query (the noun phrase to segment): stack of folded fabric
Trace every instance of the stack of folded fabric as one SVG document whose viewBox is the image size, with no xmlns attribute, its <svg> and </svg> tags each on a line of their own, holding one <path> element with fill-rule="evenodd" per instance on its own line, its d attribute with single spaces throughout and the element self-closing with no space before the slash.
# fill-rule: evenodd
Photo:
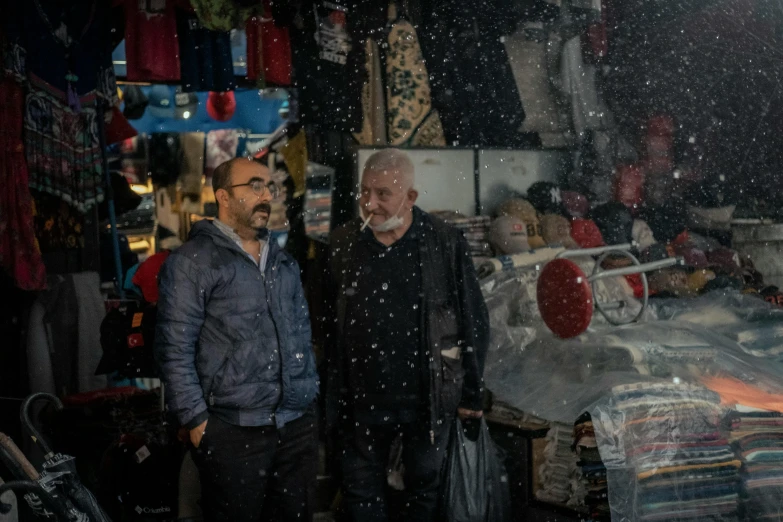
<svg viewBox="0 0 783 522">
<path fill-rule="evenodd" d="M 468 242 L 471 256 L 476 257 L 490 257 L 493 255 L 489 240 L 489 232 L 491 221 L 490 216 L 459 217 L 443 214 L 445 221 L 455 227 L 461 230 Z"/>
<path fill-rule="evenodd" d="M 737 520 L 739 504 L 739 472 L 740 462 L 719 427 L 723 412 L 718 393 L 690 384 L 644 383 L 613 388 L 614 408 L 623 420 L 622 438 L 627 463 L 636 475 L 634 519 L 644 521 L 667 520 L 689 521 L 704 520 Z"/>
<path fill-rule="evenodd" d="M 308 237 L 320 240 L 326 240 L 330 232 L 331 224 L 332 191 L 334 180 L 334 170 L 319 164 L 309 163 L 306 170 L 307 174 L 305 190 L 303 219 L 305 227 L 305 233 Z"/>
<path fill-rule="evenodd" d="M 329 235 L 331 219 L 331 205 L 332 201 L 331 188 L 316 188 L 308 189 L 305 194 L 305 207 L 304 212 L 305 232 L 308 237 L 312 237 L 323 238 Z"/>
<path fill-rule="evenodd" d="M 581 471 L 581 479 L 578 492 L 584 503 L 588 508 L 591 519 L 596 521 L 611 520 L 608 497 L 607 471 L 601 459 L 597 445 L 592 420 L 589 413 L 585 413 L 577 419 L 573 431 L 573 446 L 578 458 L 578 465 Z"/>
<path fill-rule="evenodd" d="M 742 462 L 741 476 L 742 480 L 742 502 L 747 520 L 759 521 L 766 520 L 782 520 L 781 507 L 783 503 L 783 417 L 780 413 L 762 411 L 749 408 L 738 407 L 739 411 L 731 414 L 731 429 L 729 438 Z"/>
<path fill-rule="evenodd" d="M 575 485 L 579 483 L 579 470 L 577 466 L 576 457 L 572 450 L 572 428 L 564 424 L 552 423 L 546 437 L 547 445 L 544 452 L 544 459 L 538 471 L 540 480 L 539 488 L 536 492 L 536 498 L 543 502 L 567 505 L 574 507 L 580 505 L 583 497 L 575 495 Z"/>
</svg>

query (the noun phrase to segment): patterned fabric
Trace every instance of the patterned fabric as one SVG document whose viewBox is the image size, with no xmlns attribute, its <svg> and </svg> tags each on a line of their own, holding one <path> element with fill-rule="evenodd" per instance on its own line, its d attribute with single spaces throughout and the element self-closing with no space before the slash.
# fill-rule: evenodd
<svg viewBox="0 0 783 522">
<path fill-rule="evenodd" d="M 68 107 L 67 95 L 30 73 L 24 118 L 25 136 L 25 146 L 30 174 L 29 188 L 54 195 L 83 212 L 103 200 L 102 152 L 100 146 L 97 116 L 97 97 L 94 93 L 80 97 L 81 113 L 75 113 Z"/>
<path fill-rule="evenodd" d="M 298 197 L 304 193 L 306 188 L 306 169 L 308 161 L 306 134 L 304 130 L 300 130 L 299 133 L 289 140 L 280 150 L 287 168 L 294 183 L 294 197 Z"/>
<path fill-rule="evenodd" d="M 388 53 L 386 63 L 387 93 L 387 120 L 389 144 L 397 146 L 446 146 L 443 129 L 439 115 L 432 107 L 429 79 L 415 29 L 408 21 L 400 20 L 395 22 L 388 35 Z"/>
<path fill-rule="evenodd" d="M 372 38 L 368 38 L 365 43 L 365 68 L 367 76 L 362 89 L 362 100 L 363 120 L 361 132 L 353 134 L 354 138 L 360 146 L 378 146 L 387 144 L 385 105 L 380 56 L 380 51 L 377 43 Z"/>
<path fill-rule="evenodd" d="M 35 234 L 40 244 L 41 252 L 46 253 L 83 248 L 85 244 L 84 237 L 84 215 L 61 199 L 46 193 L 32 192 L 33 198 L 33 210 Z"/>
<path fill-rule="evenodd" d="M 6 19 L 9 41 L 3 65 L 6 73 L 21 83 L 26 91 L 24 114 L 24 146 L 28 164 L 30 188 L 59 197 L 79 211 L 85 212 L 103 199 L 102 152 L 100 148 L 97 108 L 100 99 L 109 107 L 119 104 L 117 88 L 111 60 L 108 4 L 98 1 L 81 3 L 71 11 L 56 3 L 45 3 L 33 0 L 24 4 Z"/>
<path fill-rule="evenodd" d="M 215 31 L 221 31 L 225 32 L 234 29 L 244 29 L 246 20 L 253 16 L 259 16 L 263 15 L 263 4 L 259 1 L 257 6 L 251 7 L 241 7 L 238 2 L 231 0 L 191 0 L 191 4 L 205 28 Z"/>
<path fill-rule="evenodd" d="M 0 81 L 0 120 L 3 124 L 0 128 L 0 264 L 7 272 L 18 287 L 24 290 L 43 290 L 46 286 L 46 274 L 38 244 L 34 233 L 32 201 L 28 187 L 28 172 L 24 154 L 24 146 L 22 140 L 22 114 L 24 99 L 22 88 L 12 79 L 7 78 Z"/>
<path fill-rule="evenodd" d="M 239 137 L 237 131 L 232 129 L 224 129 L 211 131 L 207 134 L 206 157 L 206 175 L 209 177 L 217 166 L 236 157 L 239 141 Z"/>
</svg>

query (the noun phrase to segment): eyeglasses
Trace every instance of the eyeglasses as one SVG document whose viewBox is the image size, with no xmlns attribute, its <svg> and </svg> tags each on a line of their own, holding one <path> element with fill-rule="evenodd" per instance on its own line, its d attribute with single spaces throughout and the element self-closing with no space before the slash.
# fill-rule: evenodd
<svg viewBox="0 0 783 522">
<path fill-rule="evenodd" d="M 232 188 L 244 186 L 249 186 L 256 195 L 263 195 L 267 189 L 273 199 L 277 199 L 280 194 L 280 189 L 274 182 L 270 182 L 265 185 L 263 181 L 259 180 L 254 180 L 248 183 L 232 185 L 228 188 Z"/>
</svg>

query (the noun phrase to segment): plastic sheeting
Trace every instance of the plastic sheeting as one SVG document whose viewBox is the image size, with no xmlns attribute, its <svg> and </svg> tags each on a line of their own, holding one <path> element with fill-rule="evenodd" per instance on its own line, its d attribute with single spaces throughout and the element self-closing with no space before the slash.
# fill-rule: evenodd
<svg viewBox="0 0 783 522">
<path fill-rule="evenodd" d="M 582 344 L 586 338 L 582 337 L 566 342 L 554 337 L 545 325 L 538 311 L 536 299 L 536 283 L 540 272 L 534 269 L 518 269 L 513 271 L 497 273 L 482 281 L 482 288 L 490 314 L 491 332 L 490 348 L 486 359 L 484 376 L 487 387 L 500 400 L 527 413 L 552 421 L 571 423 L 591 404 L 601 397 L 602 391 L 616 384 L 634 382 L 639 374 L 632 367 L 636 352 L 623 347 L 618 348 L 596 346 L 594 351 L 574 350 L 571 343 Z M 622 277 L 598 281 L 596 299 L 606 302 L 624 300 L 628 305 L 621 310 L 609 312 L 617 317 L 635 317 L 641 305 L 632 295 L 632 291 Z M 606 328 L 607 324 L 603 317 L 596 313 L 590 330 Z M 592 272 L 592 263 L 579 263 L 587 273 Z M 596 380 L 609 379 L 605 386 L 596 386 Z M 654 318 L 653 313 L 647 313 L 646 319 Z M 551 389 L 556 387 L 560 392 L 552 394 Z M 627 371 L 627 376 L 617 375 Z"/>
<path fill-rule="evenodd" d="M 535 273 L 518 272 L 497 275 L 483 283 L 492 325 L 492 341 L 485 368 L 485 383 L 497 398 L 520 410 L 554 421 L 572 425 L 585 411 L 591 414 L 599 455 L 605 468 L 611 517 L 613 521 L 696 520 L 783 520 L 783 414 L 783 370 L 774 347 L 777 329 L 781 324 L 779 312 L 759 301 L 737 294 L 707 295 L 704 299 L 662 302 L 655 308 L 660 317 L 678 321 L 654 321 L 615 328 L 594 327 L 581 337 L 565 341 L 553 337 L 542 326 L 533 302 Z"/>
<path fill-rule="evenodd" d="M 653 305 L 661 319 L 674 319 L 700 325 L 718 332 L 738 343 L 746 353 L 758 357 L 783 360 L 783 308 L 775 307 L 764 301 L 751 295 L 745 295 L 735 290 L 729 290 L 722 292 L 714 292 L 691 300 L 673 299 L 659 300 Z"/>
</svg>

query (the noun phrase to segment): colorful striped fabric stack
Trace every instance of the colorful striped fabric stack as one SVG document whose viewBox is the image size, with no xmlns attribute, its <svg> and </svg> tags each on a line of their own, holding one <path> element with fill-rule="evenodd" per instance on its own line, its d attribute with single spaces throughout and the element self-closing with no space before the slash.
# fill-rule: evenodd
<svg viewBox="0 0 783 522">
<path fill-rule="evenodd" d="M 756 521 L 783 520 L 783 454 L 783 417 L 780 413 L 762 411 L 748 408 L 738 407 L 741 411 L 732 414 L 730 419 L 731 425 L 730 440 L 742 462 L 741 478 L 742 482 L 742 498 L 746 519 Z"/>
<path fill-rule="evenodd" d="M 614 448 L 606 450 L 614 456 L 625 454 L 621 461 L 610 464 L 606 457 L 613 513 L 618 509 L 635 521 L 702 521 L 706 520 L 735 521 L 739 518 L 740 462 L 720 427 L 725 410 L 717 393 L 695 385 L 658 382 L 618 386 L 612 389 L 611 416 L 617 422 L 610 425 L 613 430 L 607 437 L 616 437 Z M 624 497 L 628 502 L 617 502 Z"/>
</svg>

